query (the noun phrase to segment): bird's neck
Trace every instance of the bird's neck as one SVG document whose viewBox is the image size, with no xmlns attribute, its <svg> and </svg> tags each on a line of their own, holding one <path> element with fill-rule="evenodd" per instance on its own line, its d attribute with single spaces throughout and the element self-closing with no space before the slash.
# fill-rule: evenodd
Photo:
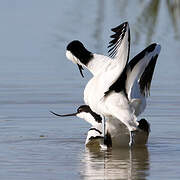
<svg viewBox="0 0 180 180">
<path fill-rule="evenodd" d="M 104 71 L 105 71 L 106 66 L 107 67 L 111 60 L 109 57 L 101 55 L 95 54 L 94 53 L 93 58 L 84 66 L 95 76 Z"/>
</svg>

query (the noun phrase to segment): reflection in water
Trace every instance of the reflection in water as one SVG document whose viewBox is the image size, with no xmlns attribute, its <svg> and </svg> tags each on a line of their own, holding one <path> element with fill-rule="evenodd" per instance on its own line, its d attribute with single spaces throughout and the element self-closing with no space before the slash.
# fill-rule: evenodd
<svg viewBox="0 0 180 180">
<path fill-rule="evenodd" d="M 156 28 L 159 23 L 160 20 L 161 22 L 160 15 L 160 11 L 164 10 L 164 14 L 162 15 L 166 17 L 163 18 L 169 19 L 170 16 L 171 25 L 166 21 L 163 21 L 166 23 L 165 26 L 168 29 L 169 26 L 173 26 L 172 27 L 174 30 L 176 38 L 179 38 L 180 16 L 180 1 L 178 0 L 168 0 L 164 1 L 156 0 L 149 0 L 145 5 L 145 6 L 139 16 L 137 17 L 135 25 L 136 29 L 135 36 L 136 37 L 135 42 L 138 42 L 140 39 L 142 35 L 142 31 L 145 35 L 146 33 L 146 44 L 147 44 L 151 43 L 153 35 L 156 31 Z"/>
<path fill-rule="evenodd" d="M 129 0 L 125 0 L 123 1 L 115 1 L 114 4 L 116 8 L 117 9 L 120 16 L 122 17 L 126 15 L 126 11 L 128 7 Z"/>
<path fill-rule="evenodd" d="M 95 41 L 96 43 L 95 47 L 99 52 L 102 51 L 102 43 L 103 41 L 102 36 L 103 30 L 104 14 L 104 0 L 100 0 L 102 1 L 97 1 L 97 16 L 95 20 L 95 24 L 94 37 L 97 40 Z"/>
<path fill-rule="evenodd" d="M 86 149 L 83 160 L 84 165 L 84 169 L 81 170 L 81 173 L 84 178 L 85 179 L 89 180 L 90 179 L 144 179 L 148 176 L 149 168 L 149 156 L 148 151 L 146 147 L 142 148 L 140 148 L 129 150 L 131 149 L 114 149 L 110 151 L 102 151 L 98 149 Z"/>
<path fill-rule="evenodd" d="M 136 28 L 137 28 L 135 36 L 136 37 L 135 41 L 136 43 L 139 39 L 143 31 L 145 35 L 146 33 L 146 44 L 150 44 L 152 40 L 152 37 L 154 33 L 156 25 L 157 25 L 158 13 L 159 13 L 160 1 L 158 0 L 150 0 L 152 1 L 148 1 L 148 2 L 140 15 L 137 19 L 136 22 Z M 141 29 L 141 31 L 138 30 Z"/>
<path fill-rule="evenodd" d="M 180 31 L 179 27 L 180 23 L 179 17 L 180 19 L 180 1 L 178 0 L 166 0 L 167 6 L 171 20 L 173 25 L 176 38 L 179 38 L 179 29 Z"/>
<path fill-rule="evenodd" d="M 141 0 L 132 2 L 132 1 L 125 0 L 123 1 L 115 1 L 114 5 L 115 5 L 120 17 L 122 18 L 122 17 L 131 19 L 132 16 L 127 13 L 131 12 L 133 7 L 133 9 L 136 13 L 133 14 L 135 18 L 133 18 L 134 24 L 134 30 L 131 32 L 133 33 L 132 37 L 135 38 L 132 43 L 140 43 L 144 37 L 145 34 L 145 44 L 147 45 L 151 43 L 155 34 L 157 33 L 157 29 L 160 24 L 165 27 L 164 29 L 167 34 L 167 29 L 172 27 L 174 29 L 175 35 L 175 39 L 180 38 L 180 1 L 178 0 L 168 0 L 164 1 L 158 0 L 147 0 L 149 1 Z"/>
</svg>

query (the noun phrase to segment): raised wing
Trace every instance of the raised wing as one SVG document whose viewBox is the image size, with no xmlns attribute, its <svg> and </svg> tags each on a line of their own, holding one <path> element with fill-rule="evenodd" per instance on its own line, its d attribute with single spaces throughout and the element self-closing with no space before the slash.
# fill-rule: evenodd
<svg viewBox="0 0 180 180">
<path fill-rule="evenodd" d="M 114 59 L 112 63 L 111 63 L 113 68 L 112 69 L 113 79 L 108 91 L 105 92 L 105 96 L 106 96 L 112 91 L 118 92 L 123 91 L 125 92 L 126 71 L 126 66 L 129 58 L 130 46 L 130 31 L 129 27 L 128 22 L 126 22 L 112 29 L 113 32 L 116 32 L 110 37 L 114 39 L 112 40 L 111 40 L 108 47 L 112 47 L 111 48 L 108 52 L 111 53 L 108 55 Z"/>
<path fill-rule="evenodd" d="M 123 51 L 127 51 L 123 48 L 126 48 L 124 44 L 123 46 L 123 43 L 128 44 L 129 47 L 130 45 L 130 31 L 129 27 L 128 22 L 125 22 L 120 25 L 116 27 L 111 29 L 111 30 L 116 33 L 110 36 L 112 39 L 109 43 L 108 49 L 109 48 L 110 48 L 108 52 L 110 57 L 114 58 L 118 58 L 118 57 Z M 126 38 L 124 38 L 125 36 L 126 34 Z M 129 52 L 129 49 L 128 50 Z M 129 54 L 128 55 L 129 57 Z"/>
<path fill-rule="evenodd" d="M 145 70 L 142 75 L 139 81 L 140 88 L 141 92 L 144 96 L 149 96 L 150 94 L 150 90 L 152 78 L 154 71 L 158 56 L 159 55 L 155 55 L 155 56 L 151 58 L 151 60 L 148 65 L 145 69 Z"/>
<path fill-rule="evenodd" d="M 140 91 L 141 94 L 145 96 L 147 96 L 149 95 L 152 78 L 156 63 L 158 56 L 160 52 L 161 48 L 159 44 L 153 43 L 137 55 L 129 62 L 128 67 L 127 74 L 126 87 L 126 91 L 128 95 L 128 99 L 131 100 L 129 99 L 135 98 L 136 92 Z M 137 89 L 137 88 L 137 83 L 139 87 L 139 89 Z M 133 88 L 133 86 L 136 86 L 136 88 Z"/>
</svg>

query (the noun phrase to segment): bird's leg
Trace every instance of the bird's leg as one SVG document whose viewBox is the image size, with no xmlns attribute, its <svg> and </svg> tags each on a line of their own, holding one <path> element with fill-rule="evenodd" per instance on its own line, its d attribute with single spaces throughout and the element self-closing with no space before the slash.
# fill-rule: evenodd
<svg viewBox="0 0 180 180">
<path fill-rule="evenodd" d="M 100 146 L 102 150 L 107 150 L 106 139 L 106 124 L 105 117 L 104 116 L 100 116 L 102 117 L 102 129 L 103 139 L 104 137 L 103 142 Z"/>
<path fill-rule="evenodd" d="M 102 116 L 102 133 L 103 133 L 104 141 L 105 142 L 105 134 L 106 134 L 106 120 L 104 116 Z M 104 144 L 105 144 L 105 143 Z"/>
<path fill-rule="evenodd" d="M 134 131 L 130 131 L 130 139 L 129 146 L 132 147 L 134 143 Z"/>
</svg>

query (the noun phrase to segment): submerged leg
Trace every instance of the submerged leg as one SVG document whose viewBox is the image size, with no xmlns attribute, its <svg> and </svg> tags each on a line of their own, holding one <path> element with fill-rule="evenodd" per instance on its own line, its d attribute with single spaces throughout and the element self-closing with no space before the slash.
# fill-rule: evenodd
<svg viewBox="0 0 180 180">
<path fill-rule="evenodd" d="M 104 116 L 102 116 L 102 131 L 104 139 L 104 143 L 105 145 L 105 141 L 106 127 L 106 121 Z"/>
<path fill-rule="evenodd" d="M 112 148 L 112 140 L 111 135 L 107 130 L 107 132 L 104 139 L 104 143 L 107 147 L 108 148 Z"/>
<path fill-rule="evenodd" d="M 129 146 L 132 147 L 134 143 L 134 131 L 130 131 L 130 139 Z"/>
<path fill-rule="evenodd" d="M 106 139 L 106 123 L 105 118 L 106 117 L 102 116 L 102 128 L 103 140 L 102 144 L 100 144 L 101 149 L 103 150 L 107 150 Z"/>
</svg>

